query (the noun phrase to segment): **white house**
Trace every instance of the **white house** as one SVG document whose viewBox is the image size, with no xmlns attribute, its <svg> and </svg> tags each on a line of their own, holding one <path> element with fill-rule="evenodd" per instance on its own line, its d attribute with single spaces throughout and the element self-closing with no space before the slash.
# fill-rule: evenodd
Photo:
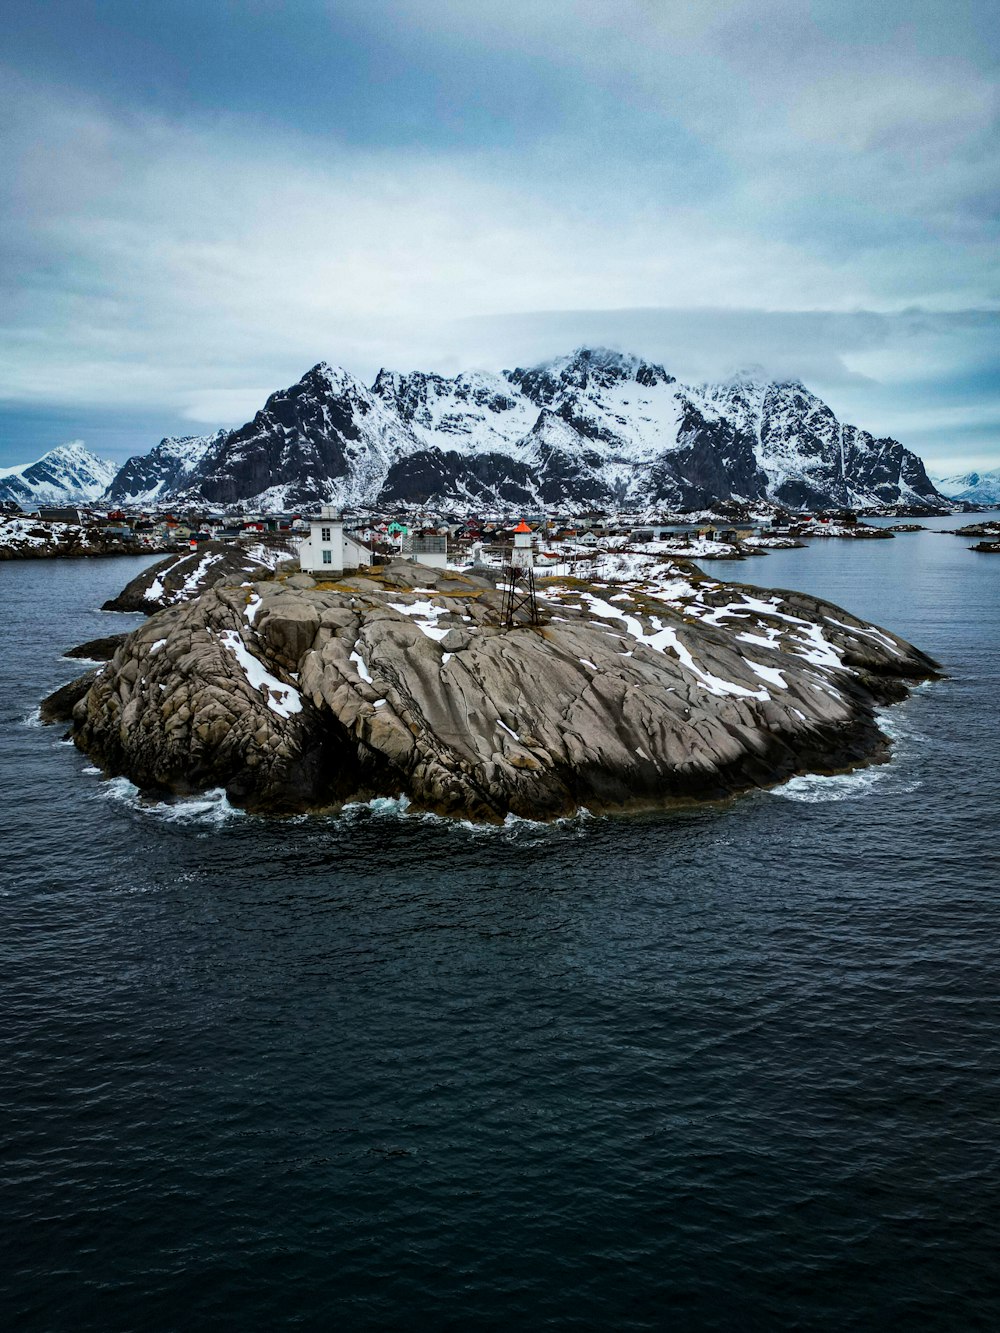
<svg viewBox="0 0 1000 1333">
<path fill-rule="evenodd" d="M 336 507 L 327 505 L 322 507 L 318 518 L 309 518 L 309 536 L 299 544 L 300 570 L 312 574 L 338 575 L 344 572 L 372 564 L 372 551 L 344 531 L 343 519 Z"/>
<path fill-rule="evenodd" d="M 402 537 L 400 553 L 403 558 L 436 568 L 446 568 L 448 560 L 448 542 L 447 535 L 438 533 L 425 535 L 406 535 Z"/>
</svg>

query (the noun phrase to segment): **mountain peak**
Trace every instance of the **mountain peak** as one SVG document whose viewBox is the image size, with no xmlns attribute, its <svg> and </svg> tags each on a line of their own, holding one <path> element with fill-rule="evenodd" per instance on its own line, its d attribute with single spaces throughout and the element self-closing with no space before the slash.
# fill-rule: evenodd
<svg viewBox="0 0 1000 1333">
<path fill-rule="evenodd" d="M 538 407 L 549 407 L 573 415 L 573 402 L 583 396 L 600 401 L 601 412 L 615 414 L 615 401 L 632 396 L 631 384 L 645 391 L 662 389 L 676 382 L 662 367 L 630 354 L 606 348 L 579 347 L 572 354 L 530 367 L 503 372 L 504 378 L 514 385 Z"/>
<path fill-rule="evenodd" d="M 325 361 L 320 361 L 303 376 L 300 383 L 318 383 L 323 389 L 339 394 L 351 389 L 362 389 L 366 388 L 359 380 L 343 367 L 333 365 Z"/>
<path fill-rule="evenodd" d="M 81 460 L 89 462 L 94 461 L 100 461 L 97 456 L 88 450 L 83 440 L 76 439 L 54 447 L 45 454 L 39 461 L 47 459 L 61 459 L 72 462 Z"/>
<path fill-rule="evenodd" d="M 108 496 L 199 499 L 214 504 L 289 509 L 323 500 L 362 507 L 430 503 L 448 508 L 605 507 L 649 511 L 701 509 L 734 496 L 809 508 L 906 502 L 942 504 L 917 457 L 898 444 L 839 423 L 831 410 L 796 381 L 775 383 L 752 365 L 724 384 L 680 385 L 658 364 L 613 348 L 586 345 L 539 365 L 496 373 L 474 370 L 449 377 L 433 372 L 380 370 L 370 388 L 344 369 L 320 360 L 296 383 L 271 395 L 250 423 L 215 438 L 162 446 L 159 458 L 132 459 L 122 470 Z"/>
<path fill-rule="evenodd" d="M 593 347 L 579 346 L 570 355 L 544 362 L 532 369 L 557 376 L 567 382 L 579 384 L 583 387 L 592 380 L 605 385 L 621 381 L 633 380 L 650 388 L 658 383 L 668 384 L 675 381 L 662 366 L 644 360 L 634 354 L 602 346 Z"/>
<path fill-rule="evenodd" d="M 102 495 L 116 474 L 116 465 L 91 453 L 79 439 L 54 447 L 32 463 L 4 470 L 0 475 L 0 500 L 8 500 L 29 508 L 39 505 L 70 503 L 95 500 Z"/>
</svg>

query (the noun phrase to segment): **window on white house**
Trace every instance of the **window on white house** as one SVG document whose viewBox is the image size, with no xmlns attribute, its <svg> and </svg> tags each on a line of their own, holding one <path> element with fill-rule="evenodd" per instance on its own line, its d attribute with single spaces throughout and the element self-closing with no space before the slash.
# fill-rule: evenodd
<svg viewBox="0 0 1000 1333">
<path fill-rule="evenodd" d="M 321 540 L 328 542 L 331 540 L 331 530 L 328 526 L 321 529 Z"/>
<path fill-rule="evenodd" d="M 322 564 L 332 564 L 332 551 L 327 549 L 322 551 Z"/>
</svg>

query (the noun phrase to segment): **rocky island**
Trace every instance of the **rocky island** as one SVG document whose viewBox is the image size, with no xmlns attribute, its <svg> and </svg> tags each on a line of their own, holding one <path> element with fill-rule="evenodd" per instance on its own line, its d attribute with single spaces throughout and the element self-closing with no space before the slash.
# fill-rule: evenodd
<svg viewBox="0 0 1000 1333">
<path fill-rule="evenodd" d="M 877 707 L 905 696 L 909 683 L 936 675 L 936 663 L 896 636 L 804 594 L 761 590 L 710 578 L 686 561 L 632 558 L 625 577 L 592 583 L 565 578 L 540 581 L 541 625 L 500 626 L 501 595 L 490 578 L 401 562 L 330 582 L 284 573 L 250 582 L 226 581 L 154 615 L 116 647 L 109 662 L 51 697 L 42 715 L 70 721 L 73 741 L 108 775 L 125 775 L 154 799 L 224 787 L 231 801 L 253 812 L 282 814 L 329 809 L 347 801 L 405 794 L 416 808 L 495 823 L 510 815 L 546 820 L 578 811 L 629 811 L 682 799 L 715 799 L 807 772 L 831 772 L 887 758 L 888 742 L 878 727 Z"/>
<path fill-rule="evenodd" d="M 993 540 L 1000 540 L 1000 521 L 994 520 L 986 520 L 959 528 L 951 529 L 952 534 L 960 537 L 977 536 Z"/>
</svg>

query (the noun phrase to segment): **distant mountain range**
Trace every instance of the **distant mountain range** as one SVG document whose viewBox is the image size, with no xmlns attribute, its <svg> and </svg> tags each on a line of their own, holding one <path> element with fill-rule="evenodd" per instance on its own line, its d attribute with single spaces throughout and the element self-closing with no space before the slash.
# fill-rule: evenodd
<svg viewBox="0 0 1000 1333">
<path fill-rule="evenodd" d="M 935 486 L 943 494 L 954 500 L 987 505 L 1000 504 L 1000 468 L 985 472 L 973 472 L 935 479 Z"/>
<path fill-rule="evenodd" d="M 902 503 L 947 507 L 918 457 L 899 443 L 839 422 L 832 410 L 797 381 L 776 383 L 746 375 L 721 384 L 683 385 L 658 365 L 607 349 L 584 349 L 533 368 L 455 376 L 381 371 L 370 388 L 344 370 L 320 363 L 289 388 L 273 393 L 251 422 L 235 430 L 163 441 L 148 454 L 130 459 L 107 486 L 106 500 L 125 505 L 189 502 L 275 511 L 308 507 L 322 501 L 353 507 L 422 504 L 456 510 L 619 507 L 634 510 L 697 510 L 718 500 L 773 501 L 796 509 Z"/>
<path fill-rule="evenodd" d="M 78 441 L 56 447 L 34 463 L 0 470 L 0 502 L 12 501 L 24 509 L 77 502 L 94 502 L 105 494 L 118 473 L 118 466 L 91 453 Z"/>
</svg>

